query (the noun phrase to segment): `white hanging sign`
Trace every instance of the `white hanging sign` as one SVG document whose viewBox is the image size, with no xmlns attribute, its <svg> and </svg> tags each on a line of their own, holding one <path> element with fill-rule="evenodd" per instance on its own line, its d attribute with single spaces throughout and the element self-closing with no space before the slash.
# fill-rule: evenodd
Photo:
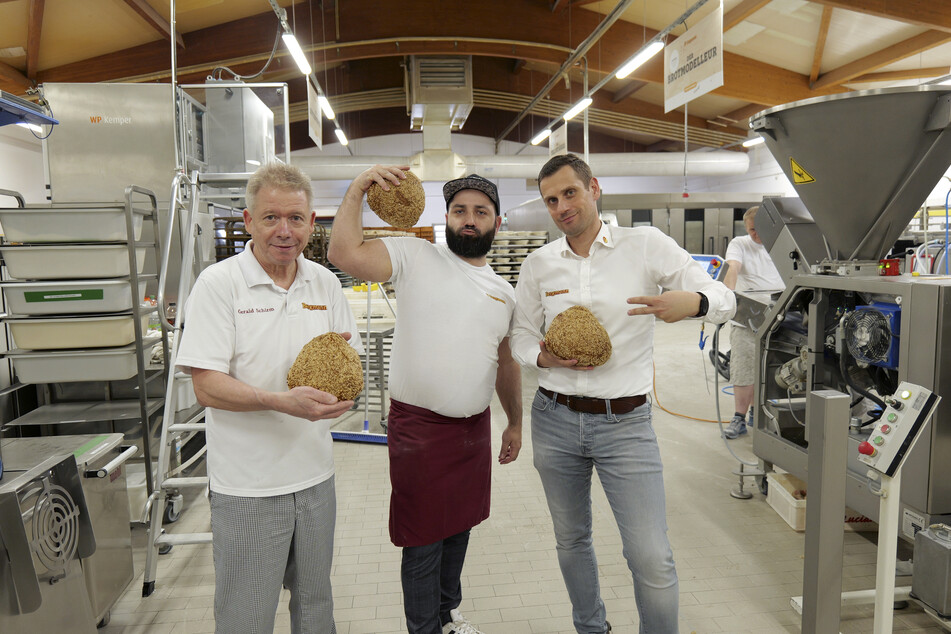
<svg viewBox="0 0 951 634">
<path fill-rule="evenodd" d="M 665 91 L 665 112 L 668 112 L 694 99 L 723 85 L 723 10 L 722 5 L 687 31 L 665 49 L 664 79 Z"/>
<path fill-rule="evenodd" d="M 315 143 L 318 149 L 322 149 L 322 112 L 318 102 L 318 96 L 316 90 L 309 78 L 306 81 L 308 97 L 308 133 L 310 137 Z"/>
</svg>

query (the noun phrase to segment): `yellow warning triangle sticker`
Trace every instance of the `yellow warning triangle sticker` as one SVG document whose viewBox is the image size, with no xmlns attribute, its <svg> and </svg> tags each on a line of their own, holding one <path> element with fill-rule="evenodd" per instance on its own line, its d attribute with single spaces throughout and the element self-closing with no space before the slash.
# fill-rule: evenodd
<svg viewBox="0 0 951 634">
<path fill-rule="evenodd" d="M 811 183 L 815 182 L 815 179 L 792 158 L 790 156 L 791 169 L 793 176 L 793 182 L 797 185 Z"/>
</svg>

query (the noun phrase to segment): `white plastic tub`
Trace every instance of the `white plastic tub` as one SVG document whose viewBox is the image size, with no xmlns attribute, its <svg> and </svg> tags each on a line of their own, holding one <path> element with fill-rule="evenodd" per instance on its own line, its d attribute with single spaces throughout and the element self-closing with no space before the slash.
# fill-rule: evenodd
<svg viewBox="0 0 951 634">
<path fill-rule="evenodd" d="M 52 279 L 89 279 L 127 276 L 130 272 L 127 245 L 106 245 L 84 244 L 82 245 L 7 245 L 0 248 L 0 253 L 7 265 L 10 276 L 17 279 L 47 280 Z M 146 247 L 136 247 L 136 265 L 139 272 L 145 267 Z"/>
<path fill-rule="evenodd" d="M 72 313 L 102 313 L 126 311 L 132 309 L 133 301 L 130 282 L 123 280 L 62 280 L 29 282 L 19 281 L 0 283 L 10 313 L 20 315 L 47 315 Z M 136 300 L 141 300 L 145 295 L 146 281 L 139 281 Z"/>
<path fill-rule="evenodd" d="M 127 379 L 137 375 L 136 353 L 134 345 L 121 348 L 111 348 L 89 351 L 65 351 L 25 353 L 12 352 L 7 354 L 13 361 L 14 367 L 20 381 L 28 384 L 45 383 L 57 383 L 83 381 L 114 381 Z M 153 339 L 151 343 L 155 343 L 158 339 Z"/>
<path fill-rule="evenodd" d="M 100 348 L 124 346 L 135 342 L 134 315 L 111 315 L 109 316 L 42 318 L 32 319 L 11 319 L 7 321 L 14 341 L 18 349 L 38 350 Z M 147 333 L 150 313 L 146 312 L 140 319 L 143 336 Z M 152 311 L 151 307 L 142 307 L 143 311 Z"/>
<path fill-rule="evenodd" d="M 124 207 L 78 207 L 60 208 L 45 206 L 33 206 L 22 208 L 8 208 L 0 209 L 0 220 L 6 240 L 10 242 L 34 243 L 39 242 L 103 242 L 128 240 L 125 212 Z M 141 236 L 145 211 L 133 210 L 133 240 L 139 240 Z"/>
</svg>

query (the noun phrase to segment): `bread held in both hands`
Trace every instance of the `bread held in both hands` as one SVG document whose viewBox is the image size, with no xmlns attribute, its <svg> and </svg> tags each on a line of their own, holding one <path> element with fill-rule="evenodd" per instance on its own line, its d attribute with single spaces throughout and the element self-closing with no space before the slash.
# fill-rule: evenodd
<svg viewBox="0 0 951 634">
<path fill-rule="evenodd" d="M 360 356 L 339 333 L 328 332 L 313 339 L 303 347 L 287 374 L 287 384 L 290 389 L 300 386 L 309 386 L 334 395 L 340 400 L 353 400 L 363 389 L 364 384 Z"/>
<path fill-rule="evenodd" d="M 544 339 L 547 350 L 557 357 L 567 360 L 578 359 L 578 366 L 600 366 L 608 361 L 612 352 L 612 346 L 608 333 L 592 312 L 584 306 L 577 305 L 569 308 L 555 316 L 548 329 Z"/>
<path fill-rule="evenodd" d="M 384 221 L 395 227 L 402 228 L 411 228 L 417 223 L 425 207 L 425 192 L 420 180 L 411 172 L 405 172 L 406 178 L 397 186 L 390 183 L 389 190 L 384 190 L 382 186 L 376 183 L 372 184 L 367 191 L 367 203 L 371 210 Z"/>
</svg>

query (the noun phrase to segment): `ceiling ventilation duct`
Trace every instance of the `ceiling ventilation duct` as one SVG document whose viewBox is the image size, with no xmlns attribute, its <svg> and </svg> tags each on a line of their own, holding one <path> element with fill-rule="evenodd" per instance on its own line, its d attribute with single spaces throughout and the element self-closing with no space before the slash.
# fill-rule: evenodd
<svg viewBox="0 0 951 634">
<path fill-rule="evenodd" d="M 410 56 L 407 67 L 408 95 L 408 113 L 411 118 L 411 130 L 425 132 L 427 126 L 448 126 L 451 131 L 460 131 L 473 107 L 473 89 L 471 73 L 471 56 L 447 57 L 430 57 Z"/>
<path fill-rule="evenodd" d="M 422 180 L 450 180 L 463 175 L 461 167 L 464 163 L 463 159 L 452 152 L 450 136 L 452 131 L 460 131 L 473 106 L 473 94 L 470 56 L 448 57 L 428 57 L 410 56 L 407 65 L 407 108 L 411 121 L 411 130 L 423 132 L 423 152 L 411 158 L 411 166 Z"/>
</svg>

